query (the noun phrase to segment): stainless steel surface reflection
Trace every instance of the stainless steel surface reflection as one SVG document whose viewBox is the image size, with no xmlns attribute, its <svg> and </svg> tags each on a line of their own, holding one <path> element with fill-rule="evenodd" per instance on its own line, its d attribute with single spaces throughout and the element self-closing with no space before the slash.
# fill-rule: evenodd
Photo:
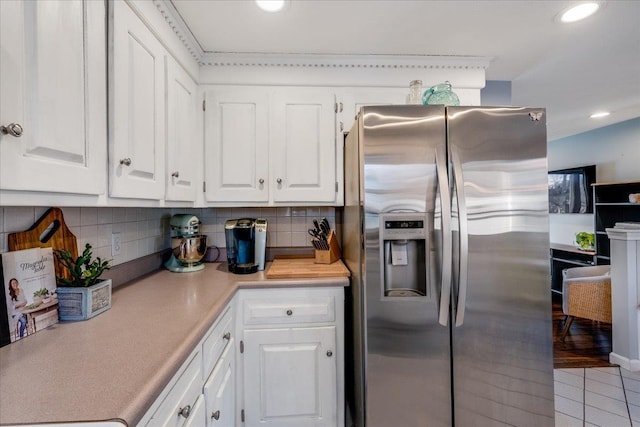
<svg viewBox="0 0 640 427">
<path fill-rule="evenodd" d="M 204 234 L 191 237 L 171 237 L 171 244 L 172 252 L 176 259 L 186 266 L 198 263 L 205 256 L 207 245 L 207 238 Z"/>
<path fill-rule="evenodd" d="M 519 426 L 554 426 L 553 377 L 548 251 L 548 220 L 545 110 L 515 107 L 455 107 L 406 105 L 363 108 L 345 143 L 345 196 L 343 245 L 345 261 L 352 273 L 351 329 L 349 338 L 355 357 L 347 363 L 353 388 L 349 390 L 351 414 L 357 426 L 386 427 L 515 425 Z M 424 236 L 414 234 L 424 225 Z M 404 292 L 423 288 L 426 292 Z"/>
</svg>

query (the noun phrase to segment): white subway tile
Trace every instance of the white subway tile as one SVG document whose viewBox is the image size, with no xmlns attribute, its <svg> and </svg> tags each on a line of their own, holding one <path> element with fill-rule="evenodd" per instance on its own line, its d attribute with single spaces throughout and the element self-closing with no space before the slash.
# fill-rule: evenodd
<svg viewBox="0 0 640 427">
<path fill-rule="evenodd" d="M 585 391 L 585 406 L 597 408 L 621 416 L 628 416 L 628 411 L 627 406 L 625 401 L 622 401 L 599 394 L 589 391 Z M 590 422 L 594 422 L 591 419 Z"/>
<path fill-rule="evenodd" d="M 113 208 L 112 214 L 113 216 L 113 223 L 122 223 L 126 222 L 126 208 L 121 207 L 120 207 Z"/>
<path fill-rule="evenodd" d="M 10 233 L 24 231 L 31 227 L 35 221 L 34 207 L 4 207 L 4 231 Z"/>
<path fill-rule="evenodd" d="M 98 224 L 98 209 L 90 207 L 82 207 L 80 212 L 81 214 L 81 226 L 89 226 Z"/>
<path fill-rule="evenodd" d="M 307 239 L 308 233 L 304 232 L 292 232 L 291 235 L 291 246 L 296 247 L 304 247 L 308 246 Z"/>
<path fill-rule="evenodd" d="M 113 208 L 107 207 L 103 207 L 105 208 L 99 208 L 97 214 L 98 214 L 97 221 L 98 225 L 105 224 L 112 224 L 113 222 Z"/>
<path fill-rule="evenodd" d="M 555 416 L 555 427 L 583 427 L 583 422 L 581 419 L 572 417 L 563 413 L 556 411 Z"/>
<path fill-rule="evenodd" d="M 98 247 L 111 246 L 112 235 L 113 229 L 113 225 L 110 223 L 106 224 L 98 225 L 98 236 L 97 245 Z"/>
<path fill-rule="evenodd" d="M 555 381 L 554 388 L 555 395 L 570 399 L 576 401 L 583 403 L 584 400 L 584 389 L 581 387 L 577 387 L 570 385 L 557 381 Z"/>
<path fill-rule="evenodd" d="M 554 381 L 570 385 L 576 387 L 580 388 L 584 388 L 584 371 L 583 367 L 578 369 L 570 369 L 572 370 L 558 369 L 554 370 Z"/>
<path fill-rule="evenodd" d="M 75 207 L 64 207 L 62 208 L 64 220 L 67 226 L 81 226 L 81 208 Z"/>
<path fill-rule="evenodd" d="M 561 396 L 555 396 L 555 409 L 556 411 L 570 416 L 579 419 L 583 419 L 583 410 L 584 405 L 580 402 L 565 398 Z"/>
<path fill-rule="evenodd" d="M 292 243 L 292 233 L 290 232 L 284 232 L 278 231 L 277 234 L 277 246 L 280 247 L 290 247 Z"/>
</svg>

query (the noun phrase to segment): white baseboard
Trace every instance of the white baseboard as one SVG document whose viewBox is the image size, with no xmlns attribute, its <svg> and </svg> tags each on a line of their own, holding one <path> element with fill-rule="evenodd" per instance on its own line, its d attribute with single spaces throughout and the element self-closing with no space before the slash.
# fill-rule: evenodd
<svg viewBox="0 0 640 427">
<path fill-rule="evenodd" d="M 625 369 L 634 372 L 640 372 L 640 360 L 634 359 L 629 359 L 625 357 L 619 355 L 613 352 L 609 353 L 609 362 L 612 364 L 616 364 Z"/>
</svg>

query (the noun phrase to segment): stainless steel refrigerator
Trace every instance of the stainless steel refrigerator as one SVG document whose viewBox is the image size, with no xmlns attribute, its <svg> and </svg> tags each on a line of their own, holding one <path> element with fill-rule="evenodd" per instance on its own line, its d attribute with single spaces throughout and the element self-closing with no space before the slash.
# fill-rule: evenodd
<svg viewBox="0 0 640 427">
<path fill-rule="evenodd" d="M 548 229 L 548 194 L 546 148 L 546 114 L 544 109 L 503 107 L 454 107 L 404 105 L 396 106 L 363 107 L 345 141 L 345 201 L 342 238 L 344 258 L 352 274 L 351 307 L 352 328 L 347 340 L 355 357 L 347 363 L 348 409 L 354 425 L 371 427 L 456 426 L 554 426 L 553 368 Z"/>
</svg>

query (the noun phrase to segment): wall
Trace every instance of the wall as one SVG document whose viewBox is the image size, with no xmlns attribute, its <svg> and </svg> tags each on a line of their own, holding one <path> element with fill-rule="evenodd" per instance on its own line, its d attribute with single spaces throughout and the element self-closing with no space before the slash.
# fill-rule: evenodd
<svg viewBox="0 0 640 427">
<path fill-rule="evenodd" d="M 486 81 L 485 87 L 481 91 L 481 105 L 486 106 L 511 106 L 511 81 Z"/>
<path fill-rule="evenodd" d="M 640 180 L 640 117 L 580 134 L 548 142 L 548 169 L 553 170 L 595 164 L 598 182 Z M 580 231 L 594 232 L 593 214 L 551 214 L 550 219 L 550 241 L 556 243 L 573 244 L 574 234 Z"/>
<path fill-rule="evenodd" d="M 122 208 L 62 207 L 65 222 L 78 240 L 78 248 L 84 248 L 85 243 L 90 243 L 94 249 L 95 255 L 107 259 L 113 259 L 112 265 L 116 265 L 169 248 L 170 244 L 170 235 L 169 220 L 172 214 L 181 213 L 195 214 L 202 222 L 201 233 L 208 235 L 208 244 L 220 247 L 225 247 L 224 222 L 229 218 L 252 217 L 267 218 L 268 224 L 267 247 L 311 247 L 310 238 L 306 230 L 313 227 L 312 219 L 326 217 L 332 226 L 335 226 L 335 208 L 330 207 L 282 208 L 215 208 L 192 209 L 142 208 L 132 207 Z M 0 252 L 7 251 L 7 235 L 13 232 L 26 230 L 46 211 L 47 207 L 0 207 Z M 116 232 L 121 233 L 122 250 L 120 255 L 113 257 L 111 253 L 111 235 Z"/>
</svg>

